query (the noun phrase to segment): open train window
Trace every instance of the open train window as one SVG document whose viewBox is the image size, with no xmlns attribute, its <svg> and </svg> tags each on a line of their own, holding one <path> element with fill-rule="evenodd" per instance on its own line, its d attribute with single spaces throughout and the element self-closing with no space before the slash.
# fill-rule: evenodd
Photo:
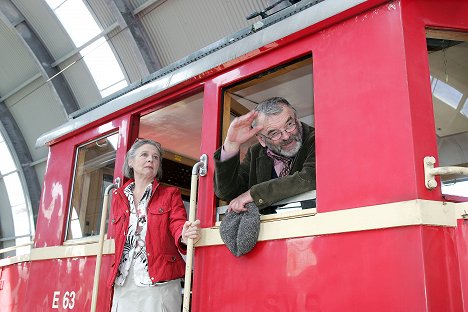
<svg viewBox="0 0 468 312">
<path fill-rule="evenodd" d="M 107 186 L 113 183 L 117 142 L 118 138 L 118 134 L 114 133 L 85 144 L 78 147 L 76 154 L 72 196 L 70 201 L 66 239 L 68 240 L 85 238 L 91 236 L 98 235 L 100 230 L 100 222 L 104 192 Z"/>
<path fill-rule="evenodd" d="M 227 87 L 223 91 L 223 108 L 221 144 L 223 144 L 230 125 L 234 118 L 245 114 L 252 110 L 261 102 L 273 97 L 281 97 L 287 100 L 296 110 L 298 124 L 297 128 L 309 127 L 314 127 L 313 79 L 312 59 L 309 55 L 298 60 L 277 67 L 248 79 Z M 261 209 L 260 213 L 266 215 L 263 219 L 279 218 L 291 214 L 310 214 L 312 210 L 304 211 L 308 208 L 315 208 L 315 190 L 295 196 L 290 200 L 286 199 L 276 203 L 269 207 Z M 251 146 L 259 143 L 256 135 L 240 147 L 240 160 L 242 160 Z M 217 221 L 220 221 L 227 209 L 228 202 L 218 198 Z"/>
<path fill-rule="evenodd" d="M 142 116 L 140 119 L 138 135 L 141 138 L 147 138 L 160 142 L 164 150 L 162 165 L 163 174 L 160 183 L 176 186 L 180 189 L 186 208 L 188 211 L 189 203 L 191 176 L 192 167 L 198 160 L 200 156 L 202 116 L 203 110 L 203 93 L 200 92 L 163 108 L 156 110 Z"/>
<path fill-rule="evenodd" d="M 430 72 L 431 88 L 435 119 L 439 161 L 439 166 L 459 166 L 468 167 L 468 33 L 433 29 L 426 29 Z M 442 194 L 468 197 L 468 177 L 452 176 L 441 176 L 442 182 Z"/>
</svg>

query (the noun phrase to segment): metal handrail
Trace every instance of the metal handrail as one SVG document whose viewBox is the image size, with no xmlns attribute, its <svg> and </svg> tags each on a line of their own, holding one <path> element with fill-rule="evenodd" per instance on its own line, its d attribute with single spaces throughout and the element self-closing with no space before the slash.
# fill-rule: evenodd
<svg viewBox="0 0 468 312">
<path fill-rule="evenodd" d="M 437 187 L 437 181 L 435 180 L 435 176 L 440 175 L 459 175 L 468 176 L 468 168 L 464 167 L 450 166 L 443 167 L 439 167 L 435 168 L 434 166 L 436 161 L 434 156 L 425 156 L 424 161 L 425 185 L 427 189 L 431 190 Z"/>
<path fill-rule="evenodd" d="M 100 227 L 99 240 L 98 251 L 96 260 L 96 264 L 94 278 L 92 298 L 91 308 L 90 311 L 95 312 L 97 305 L 97 297 L 99 288 L 100 272 L 102 260 L 105 231 L 107 215 L 109 195 L 111 189 L 119 187 L 120 183 L 120 179 L 118 177 L 115 181 L 116 183 L 110 185 L 105 189 L 102 210 Z"/>
<path fill-rule="evenodd" d="M 191 187 L 190 200 L 189 221 L 194 223 L 196 216 L 196 204 L 198 181 L 198 176 L 205 176 L 207 173 L 207 166 L 208 158 L 206 154 L 204 154 L 200 157 L 200 161 L 196 163 L 193 167 L 192 172 Z M 183 312 L 188 312 L 190 308 L 191 278 L 192 279 L 193 254 L 194 250 L 194 243 L 192 238 L 189 238 L 187 243 L 186 266 L 184 282 Z"/>
</svg>

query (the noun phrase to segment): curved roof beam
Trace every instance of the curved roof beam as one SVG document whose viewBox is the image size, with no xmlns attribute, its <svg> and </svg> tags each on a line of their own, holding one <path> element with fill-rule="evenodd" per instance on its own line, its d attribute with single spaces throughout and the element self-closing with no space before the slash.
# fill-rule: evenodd
<svg viewBox="0 0 468 312">
<path fill-rule="evenodd" d="M 116 15 L 120 13 L 121 17 L 116 16 L 119 22 L 123 19 L 125 25 L 121 25 L 122 29 L 128 27 L 139 50 L 149 72 L 152 73 L 160 69 L 161 69 L 161 64 L 155 50 L 153 49 L 146 31 L 140 19 L 135 16 L 132 5 L 129 0 L 112 0 L 116 7 L 114 11 Z M 138 13 L 140 11 L 134 11 Z M 118 11 L 119 13 L 115 12 Z"/>
<path fill-rule="evenodd" d="M 38 66 L 42 71 L 44 76 L 52 85 L 66 113 L 69 115 L 80 108 L 67 82 L 58 69 L 52 66 L 54 60 L 40 39 L 29 25 L 22 14 L 10 0 L 2 0 L 0 3 L 0 12 L 7 25 L 9 24 L 11 28 L 16 30 L 17 33 L 31 52 L 32 55 L 35 59 Z"/>
</svg>

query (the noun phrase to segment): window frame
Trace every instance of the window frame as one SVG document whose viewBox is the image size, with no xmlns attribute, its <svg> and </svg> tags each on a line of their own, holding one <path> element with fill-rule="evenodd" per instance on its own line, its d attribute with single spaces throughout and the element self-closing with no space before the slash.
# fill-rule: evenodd
<svg viewBox="0 0 468 312">
<path fill-rule="evenodd" d="M 100 134 L 99 136 L 92 139 L 88 141 L 82 142 L 76 145 L 74 155 L 72 174 L 71 185 L 69 193 L 70 195 L 68 200 L 67 209 L 67 215 L 65 223 L 65 228 L 63 242 L 64 245 L 71 245 L 93 243 L 98 242 L 99 237 L 99 233 L 95 233 L 94 235 L 87 236 L 83 236 L 79 238 L 73 238 L 67 239 L 69 232 L 71 228 L 70 224 L 72 216 L 71 210 L 73 205 L 74 194 L 76 186 L 76 182 L 78 165 L 78 160 L 80 149 L 87 146 L 91 144 L 110 137 L 116 135 L 119 141 L 119 129 L 113 129 L 112 131 Z M 115 152 L 114 163 L 114 167 L 112 175 L 114 181 L 116 177 L 116 169 L 117 159 L 119 151 L 118 147 L 119 145 L 117 144 Z M 102 207 L 104 195 L 101 193 L 100 200 L 99 213 L 102 217 Z M 101 179 L 106 175 L 110 175 L 110 173 L 101 173 Z M 102 190 L 102 183 L 100 186 Z M 99 219 L 99 226 L 100 224 L 100 217 Z M 107 216 L 109 219 L 109 214 Z M 106 232 L 107 234 L 108 228 Z"/>
<path fill-rule="evenodd" d="M 266 68 L 250 76 L 244 77 L 240 80 L 223 85 L 220 91 L 221 94 L 220 99 L 221 114 L 220 123 L 218 130 L 220 134 L 217 148 L 221 147 L 223 143 L 230 125 L 232 117 L 238 117 L 251 111 L 233 99 L 232 94 L 238 91 L 249 87 L 254 86 L 289 73 L 296 69 L 311 65 L 312 69 L 312 73 L 311 82 L 313 87 L 314 76 L 313 72 L 313 57 L 312 52 L 308 54 L 296 57 L 283 64 L 278 64 L 270 68 Z M 261 215 L 260 218 L 261 223 L 268 222 L 315 216 L 317 213 L 317 208 L 313 207 L 305 209 L 274 214 Z M 222 221 L 222 216 L 227 209 L 227 202 L 222 200 L 215 196 L 215 221 L 214 226 L 218 227 Z M 288 203 L 295 203 L 298 197 L 302 201 L 308 199 L 316 199 L 314 189 L 312 197 L 304 198 L 305 196 L 309 196 L 309 192 L 297 195 L 280 201 L 281 205 L 285 205 Z M 312 122 L 315 120 L 314 110 L 312 107 Z M 312 89 L 312 106 L 314 101 L 314 92 Z"/>
</svg>

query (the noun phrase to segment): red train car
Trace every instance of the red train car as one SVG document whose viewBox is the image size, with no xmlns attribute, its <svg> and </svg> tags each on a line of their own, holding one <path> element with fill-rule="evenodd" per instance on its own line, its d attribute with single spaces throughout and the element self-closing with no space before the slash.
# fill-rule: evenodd
<svg viewBox="0 0 468 312">
<path fill-rule="evenodd" d="M 164 183 L 178 186 L 188 203 L 191 168 L 203 153 L 209 156 L 207 175 L 198 179 L 197 216 L 202 225 L 202 238 L 195 246 L 191 311 L 468 311 L 468 234 L 465 174 L 468 125 L 468 2 L 462 0 L 440 1 L 325 0 L 299 2 L 154 74 L 140 84 L 131 86 L 112 99 L 78 113 L 66 124 L 40 137 L 37 144 L 48 144 L 50 148 L 33 248 L 29 254 L 0 260 L 0 298 L 2 311 L 87 311 L 91 308 L 94 275 L 99 245 L 100 220 L 104 189 L 122 175 L 123 156 L 137 137 L 146 137 L 159 141 L 167 151 L 163 163 Z M 248 112 L 258 102 L 270 96 L 284 96 L 296 107 L 301 120 L 316 128 L 316 191 L 290 200 L 294 202 L 316 198 L 316 208 L 303 205 L 278 206 L 276 213 L 262 216 L 259 240 L 252 252 L 240 257 L 233 256 L 223 244 L 218 233 L 224 202 L 216 198 L 213 189 L 213 153 L 220 146 L 232 118 Z M 111 236 L 104 241 L 97 310 L 106 312 L 113 296 L 105 286 L 114 242 Z"/>
</svg>

